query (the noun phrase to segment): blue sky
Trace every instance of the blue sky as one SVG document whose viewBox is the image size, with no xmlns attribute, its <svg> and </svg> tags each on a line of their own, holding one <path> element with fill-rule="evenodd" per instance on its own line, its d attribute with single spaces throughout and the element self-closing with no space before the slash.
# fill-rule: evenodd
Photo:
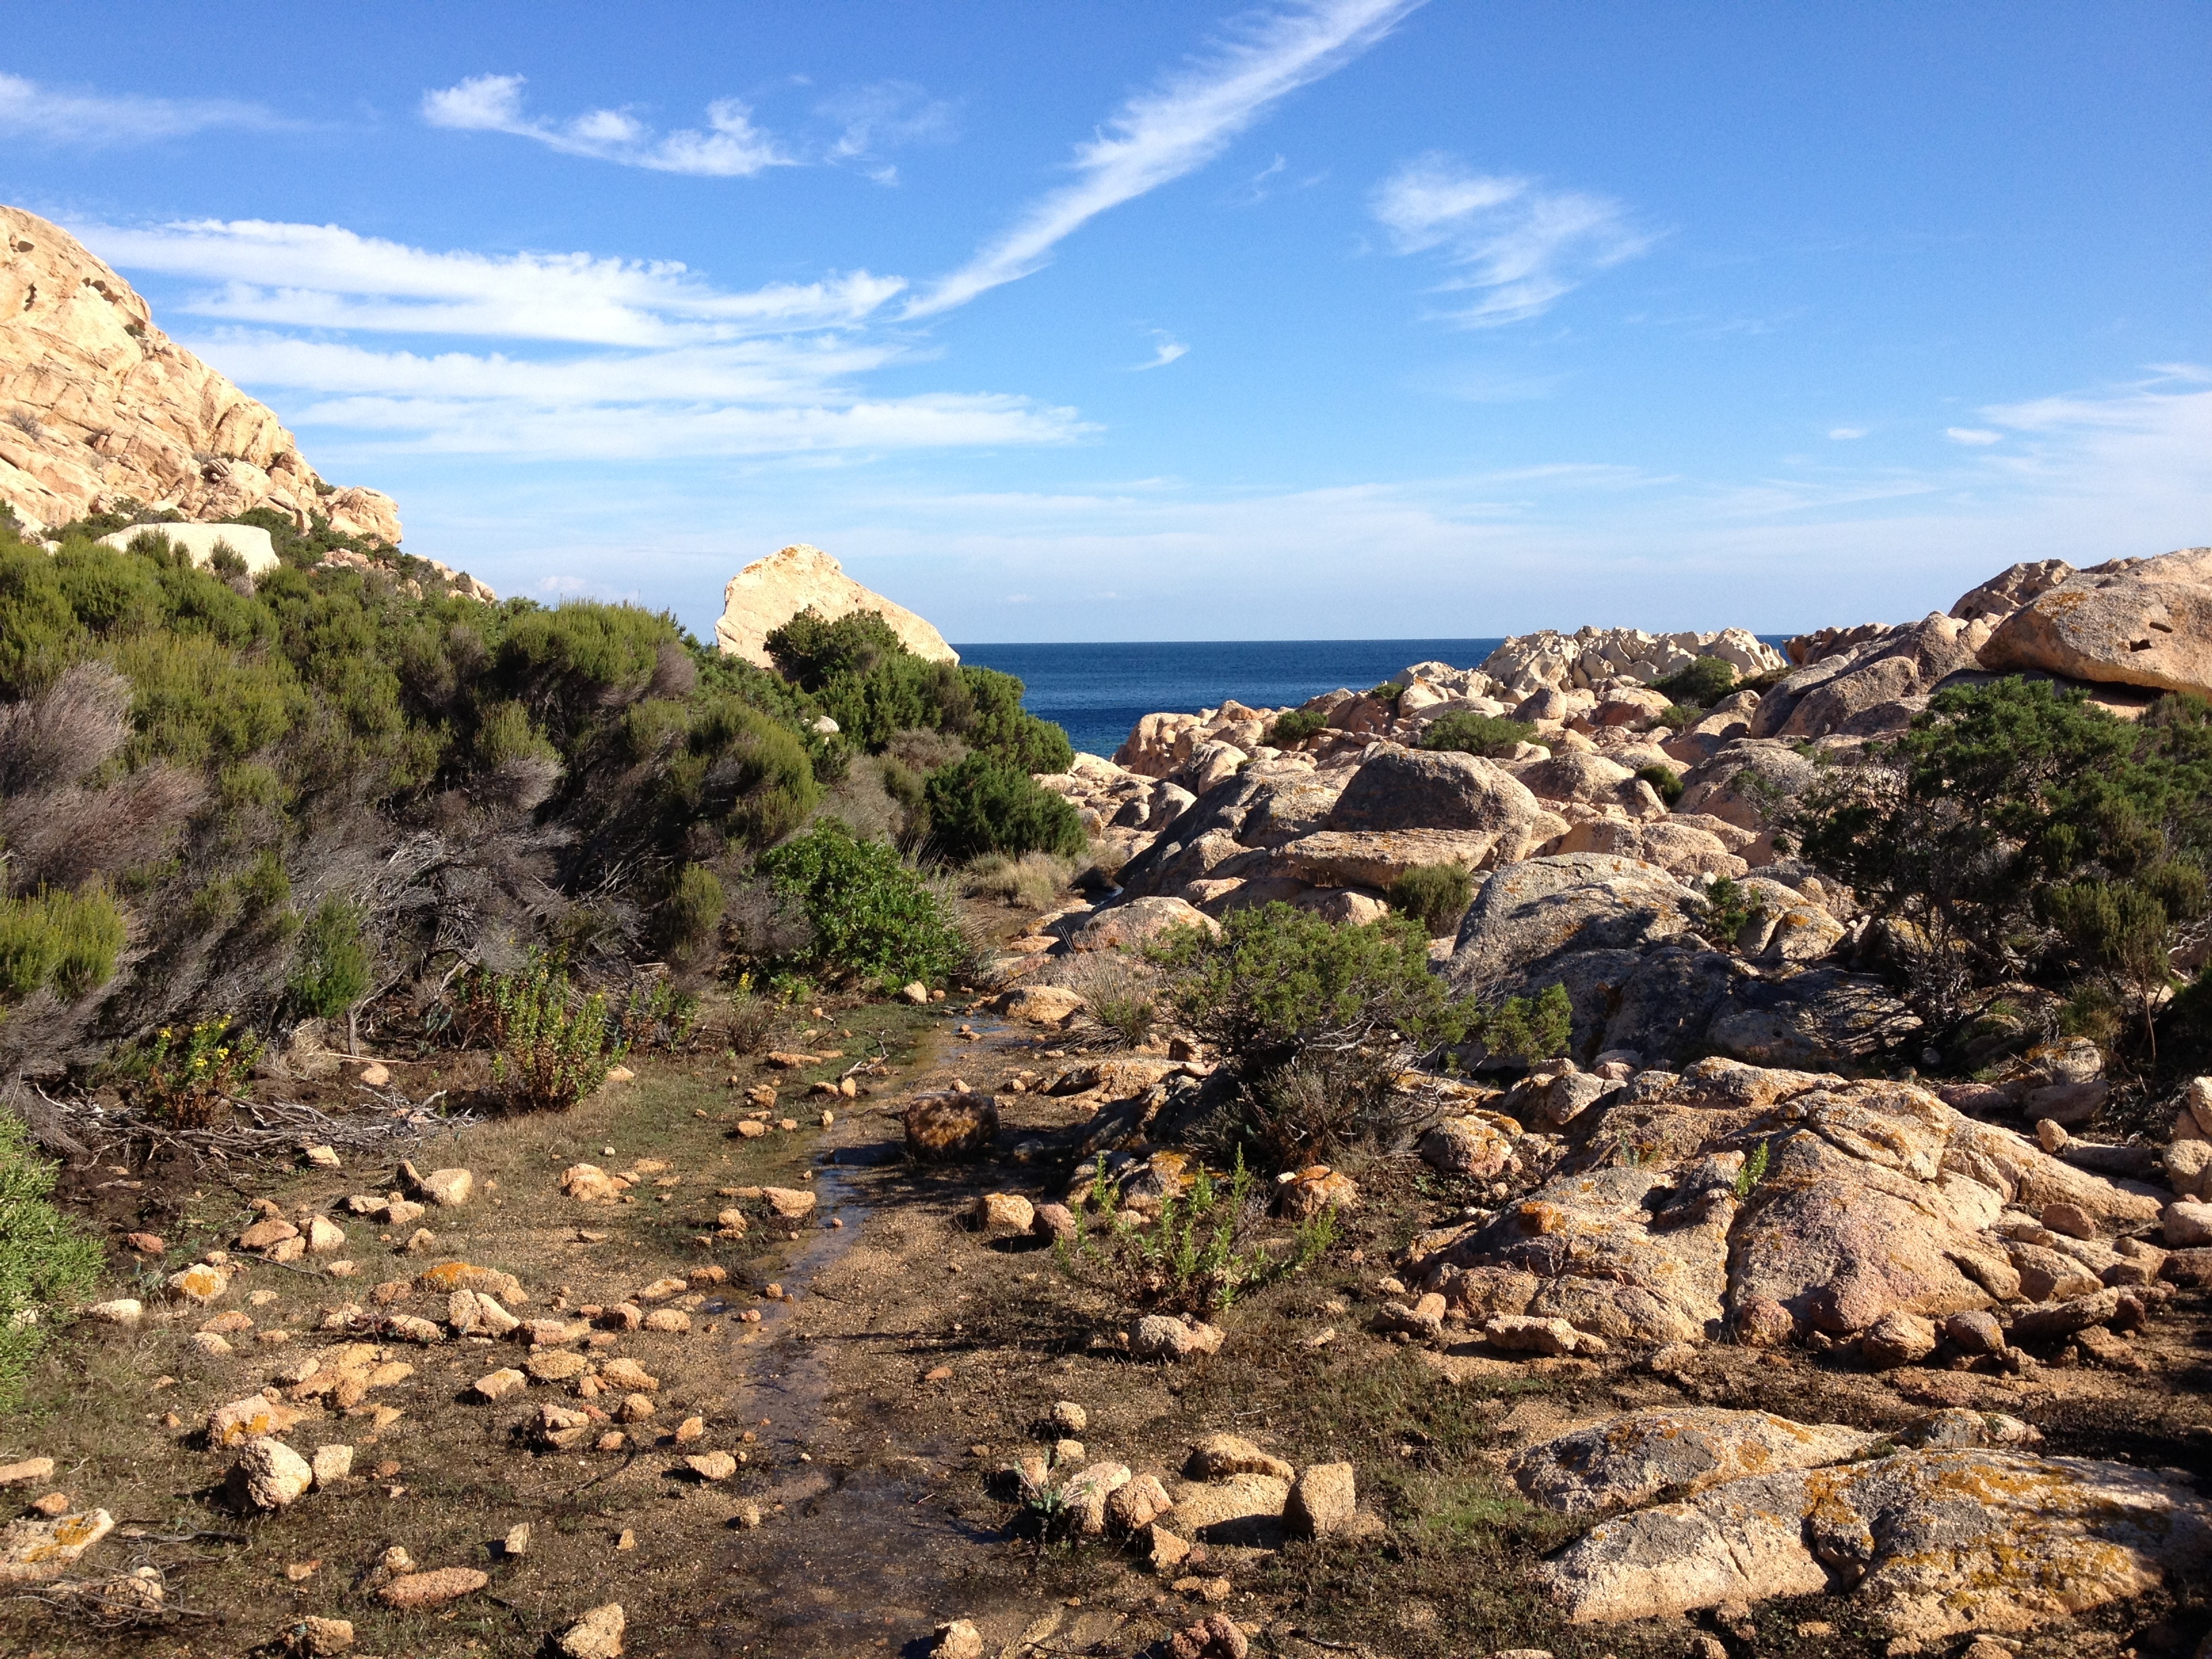
<svg viewBox="0 0 2212 1659">
<path fill-rule="evenodd" d="M 325 476 L 397 495 L 412 550 L 466 567 L 507 592 L 635 597 L 705 630 L 737 566 L 792 540 L 812 541 L 958 640 L 1472 636 L 1589 623 L 1773 630 L 1920 615 L 2021 557 L 2093 562 L 2212 540 L 2212 9 L 2186 4 L 1568 5 L 1308 0 L 1247 11 L 1138 3 L 867 5 L 49 5 L 16 12 L 0 50 L 0 198 L 67 224 L 149 295 L 161 324 L 280 411 Z"/>
</svg>

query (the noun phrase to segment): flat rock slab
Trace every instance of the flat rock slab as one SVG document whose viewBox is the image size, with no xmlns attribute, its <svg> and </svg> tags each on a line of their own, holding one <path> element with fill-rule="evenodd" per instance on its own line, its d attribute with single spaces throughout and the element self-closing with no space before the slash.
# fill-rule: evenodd
<svg viewBox="0 0 2212 1659">
<path fill-rule="evenodd" d="M 1291 1486 L 1289 1480 L 1266 1474 L 1243 1472 L 1218 1480 L 1180 1482 L 1172 1488 L 1174 1517 L 1178 1528 L 1208 1543 L 1266 1548 L 1279 1548 L 1283 1539 L 1283 1513 Z"/>
<path fill-rule="evenodd" d="M 1568 1516 L 1595 1516 L 1636 1507 L 1668 1492 L 1688 1495 L 1746 1477 L 1823 1467 L 1863 1456 L 1882 1437 L 1838 1425 L 1804 1425 L 1765 1412 L 1702 1407 L 1674 1407 L 1634 1412 L 1576 1430 L 1515 1455 L 1507 1467 L 1523 1492 L 1544 1508 Z"/>
<path fill-rule="evenodd" d="M 1677 1614 L 1730 1601 L 1848 1591 L 1890 1635 L 1929 1639 L 1970 1630 L 2020 1632 L 2152 1589 L 2170 1572 L 2201 1570 L 2212 1558 L 2212 1514 L 2182 1476 L 2099 1462 L 1988 1450 L 1906 1451 L 1863 1463 L 1753 1477 L 1713 1487 L 1692 1498 L 1607 1520 L 1539 1570 L 1544 1583 L 1571 1622 L 1606 1622 Z"/>
</svg>

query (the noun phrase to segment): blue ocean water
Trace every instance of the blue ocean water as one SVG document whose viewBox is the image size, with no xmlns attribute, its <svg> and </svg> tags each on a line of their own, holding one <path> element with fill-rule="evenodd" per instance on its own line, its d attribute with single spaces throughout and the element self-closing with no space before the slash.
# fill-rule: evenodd
<svg viewBox="0 0 2212 1659">
<path fill-rule="evenodd" d="M 1339 686 L 1363 690 L 1417 661 L 1440 660 L 1461 668 L 1478 665 L 1503 641 L 1493 639 L 1010 644 L 955 645 L 963 662 L 1013 674 L 1026 683 L 1026 710 L 1065 727 L 1076 749 L 1110 757 L 1145 714 L 1166 711 L 1194 712 L 1231 697 L 1255 707 L 1294 705 Z"/>
</svg>

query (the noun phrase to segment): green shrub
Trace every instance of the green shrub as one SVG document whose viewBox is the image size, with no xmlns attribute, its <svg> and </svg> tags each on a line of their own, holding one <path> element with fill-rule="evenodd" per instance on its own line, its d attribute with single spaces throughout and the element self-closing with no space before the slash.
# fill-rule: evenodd
<svg viewBox="0 0 2212 1659">
<path fill-rule="evenodd" d="M 888 988 L 908 982 L 940 983 L 963 963 L 967 950 L 950 916 L 926 882 L 886 844 L 857 841 L 833 819 L 762 856 L 757 866 L 787 899 L 802 911 L 814 935 L 794 963 L 831 976 L 855 978 Z"/>
<path fill-rule="evenodd" d="M 146 1055 L 139 1096 L 150 1115 L 183 1128 L 211 1128 L 228 1117 L 233 1097 L 242 1091 L 264 1045 L 250 1032 L 232 1035 L 230 1017 L 218 1015 L 182 1029 L 166 1027 L 160 1030 Z"/>
<path fill-rule="evenodd" d="M 1510 997 L 1494 1008 L 1481 1011 L 1469 1018 L 1469 1034 L 1480 1038 L 1489 1055 L 1526 1065 L 1565 1054 L 1571 1041 L 1572 1003 L 1563 984 L 1556 983 L 1543 988 L 1535 998 Z"/>
<path fill-rule="evenodd" d="M 1386 896 L 1393 909 L 1418 921 L 1429 938 L 1435 939 L 1453 931 L 1472 902 L 1474 888 L 1472 875 L 1460 865 L 1416 866 L 1405 871 L 1391 885 Z"/>
<path fill-rule="evenodd" d="M 100 1249 L 50 1202 L 58 1171 L 31 1148 L 23 1123 L 0 1108 L 0 1413 L 10 1408 L 18 1400 L 27 1364 L 40 1342 L 54 1307 L 80 1299 L 95 1282 L 101 1261 Z"/>
<path fill-rule="evenodd" d="M 2206 908 L 2203 870 L 2212 859 L 2212 710 L 2199 698 L 2166 696 L 2132 725 L 2046 682 L 2010 678 L 1941 692 L 1908 733 L 1862 767 L 1836 768 L 1797 799 L 1790 819 L 1808 860 L 1849 884 L 1875 917 L 1901 924 L 1890 929 L 1917 1012 L 1940 1030 L 1963 1016 L 1977 988 L 2043 974 L 2094 979 L 2130 1007 L 2142 1053 L 2156 1055 L 2156 1024 L 2173 983 L 2170 953 Z"/>
<path fill-rule="evenodd" d="M 1001 853 L 988 854 L 975 860 L 960 873 L 963 890 L 972 895 L 994 896 L 1009 904 L 1038 913 L 1049 908 L 1068 886 L 1077 871 L 1073 859 L 1033 851 L 1017 857 Z"/>
<path fill-rule="evenodd" d="M 600 993 L 580 994 L 563 972 L 540 960 L 510 975 L 479 970 L 464 993 L 467 1006 L 486 1023 L 494 1054 L 493 1080 L 513 1104 L 530 1109 L 566 1109 L 599 1090 L 627 1048 Z"/>
<path fill-rule="evenodd" d="M 1667 696 L 1671 703 L 1708 708 L 1735 689 L 1739 677 L 1734 665 L 1718 657 L 1698 657 L 1681 669 L 1654 684 L 1652 689 Z"/>
<path fill-rule="evenodd" d="M 960 863 L 994 852 L 1017 857 L 1035 851 L 1073 857 L 1089 843 L 1077 811 L 1065 798 L 1039 786 L 1029 775 L 986 752 L 977 752 L 930 775 L 925 787 L 932 847 L 939 856 Z"/>
<path fill-rule="evenodd" d="M 105 888 L 94 886 L 79 894 L 41 890 L 27 897 L 0 900 L 0 999 L 19 1000 L 46 986 L 68 999 L 82 996 L 112 979 L 126 933 L 123 915 Z"/>
<path fill-rule="evenodd" d="M 829 621 L 810 606 L 768 635 L 765 646 L 780 674 L 809 692 L 817 692 L 838 678 L 864 678 L 886 659 L 908 653 L 891 626 L 878 613 L 862 610 Z"/>
<path fill-rule="evenodd" d="M 659 907 L 657 919 L 661 945 L 674 957 L 689 957 L 711 948 L 727 904 L 723 885 L 713 871 L 696 864 L 684 865 L 670 893 Z"/>
<path fill-rule="evenodd" d="M 1526 723 L 1465 711 L 1455 711 L 1433 720 L 1422 735 L 1421 746 L 1426 750 L 1457 751 L 1491 758 L 1510 756 L 1516 745 L 1531 740 L 1534 728 Z"/>
<path fill-rule="evenodd" d="M 372 988 L 370 956 L 362 929 L 363 915 L 359 907 L 336 896 L 325 897 L 307 919 L 298 935 L 292 973 L 288 984 L 295 1005 L 308 1016 L 327 1018 L 343 1014 L 368 996 Z"/>
<path fill-rule="evenodd" d="M 1165 971 L 1165 999 L 1184 1027 L 1217 1048 L 1244 1086 L 1243 1132 L 1279 1166 L 1311 1161 L 1345 1142 L 1383 1136 L 1405 1127 L 1391 1091 L 1397 1076 L 1421 1052 L 1464 1035 L 1468 1012 L 1448 1000 L 1441 981 L 1429 970 L 1426 935 L 1402 918 L 1388 917 L 1365 927 L 1336 926 L 1308 911 L 1275 903 L 1235 912 L 1218 936 L 1194 927 L 1168 934 L 1154 953 Z"/>
<path fill-rule="evenodd" d="M 1680 799 L 1686 788 L 1682 777 L 1671 768 L 1655 763 L 1638 769 L 1634 775 L 1649 784 L 1664 805 L 1672 809 Z"/>
<path fill-rule="evenodd" d="M 1267 744 L 1279 748 L 1288 748 L 1327 729 L 1327 714 L 1321 710 L 1297 708 L 1278 716 L 1271 724 L 1263 740 Z"/>
</svg>

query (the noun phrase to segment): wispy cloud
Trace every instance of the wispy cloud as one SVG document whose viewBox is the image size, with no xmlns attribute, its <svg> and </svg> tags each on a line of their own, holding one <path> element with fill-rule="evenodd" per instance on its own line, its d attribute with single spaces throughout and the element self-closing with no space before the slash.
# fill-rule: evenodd
<svg viewBox="0 0 2212 1659">
<path fill-rule="evenodd" d="M 904 289 L 904 280 L 857 271 L 809 283 L 733 291 L 716 288 L 680 263 L 600 258 L 583 253 L 434 252 L 334 227 L 263 221 L 190 221 L 147 227 L 78 226 L 79 234 L 118 266 L 209 279 L 222 286 L 186 299 L 183 310 L 230 322 L 316 328 L 538 339 L 641 348 L 858 325 Z"/>
<path fill-rule="evenodd" d="M 1188 352 L 1188 345 L 1176 340 L 1168 331 L 1155 329 L 1149 331 L 1155 343 L 1155 355 L 1149 361 L 1133 366 L 1132 372 L 1142 372 L 1160 368 L 1177 361 Z"/>
<path fill-rule="evenodd" d="M 167 98 L 132 94 L 64 91 L 0 72 L 0 134 L 27 142 L 105 147 L 180 137 L 215 128 L 268 129 L 283 124 L 260 106 L 230 100 Z"/>
<path fill-rule="evenodd" d="M 1090 432 L 1075 410 L 1014 395 L 949 391 L 891 398 L 870 393 L 867 376 L 922 356 L 908 341 L 871 334 L 870 319 L 904 283 L 863 273 L 749 290 L 725 290 L 678 264 L 532 253 L 501 255 L 431 251 L 325 226 L 258 222 L 192 222 L 139 228 L 77 226 L 87 244 L 119 267 L 210 280 L 214 285 L 168 308 L 222 325 L 190 345 L 248 388 L 280 391 L 296 424 L 352 435 L 358 447 L 605 460 L 804 454 L 1064 442 Z M 515 349 L 426 352 L 282 333 L 286 327 L 359 335 L 456 336 L 517 343 Z"/>
<path fill-rule="evenodd" d="M 1983 447 L 1997 444 L 2002 441 L 2002 434 L 1996 431 L 1985 428 L 1955 427 L 1946 428 L 1946 436 L 1955 443 L 1972 447 Z"/>
<path fill-rule="evenodd" d="M 746 177 L 792 161 L 769 135 L 753 125 L 747 106 L 732 98 L 709 104 L 705 130 L 681 129 L 660 134 L 623 109 L 598 108 L 560 123 L 524 112 L 521 76 L 483 75 L 466 79 L 452 87 L 424 93 L 422 116 L 431 125 L 455 130 L 491 131 L 531 139 L 563 153 L 658 171 L 716 177 Z"/>
<path fill-rule="evenodd" d="M 846 89 L 823 100 L 815 112 L 837 125 L 838 134 L 821 154 L 828 164 L 856 164 L 878 182 L 890 185 L 898 182 L 897 167 L 882 158 L 887 150 L 913 143 L 948 142 L 954 134 L 954 108 L 949 101 L 931 98 L 924 88 L 909 82 L 892 81 Z"/>
<path fill-rule="evenodd" d="M 1450 156 L 1433 152 L 1411 161 L 1375 188 L 1370 207 L 1400 253 L 1439 252 L 1455 273 L 1437 286 L 1434 292 L 1474 296 L 1441 310 L 1443 319 L 1468 327 L 1498 326 L 1539 316 L 1593 272 L 1642 253 L 1651 239 L 1632 227 L 1625 207 L 1608 198 L 1578 191 L 1544 190 L 1527 178 L 1474 173 Z"/>
<path fill-rule="evenodd" d="M 1036 200 L 1009 231 L 984 246 L 969 263 L 908 302 L 907 317 L 940 313 L 1040 269 L 1057 244 L 1096 216 L 1189 173 L 1211 160 L 1285 94 L 1328 75 L 1375 45 L 1423 0 L 1307 0 L 1305 3 L 1239 20 L 1233 34 L 1210 54 L 1124 103 L 1101 135 L 1077 147 L 1071 182 Z"/>
<path fill-rule="evenodd" d="M 1832 441 L 1845 441 L 1858 440 L 1867 435 L 1867 428 L 1843 426 L 1839 426 L 1828 430 L 1826 436 Z"/>
</svg>

